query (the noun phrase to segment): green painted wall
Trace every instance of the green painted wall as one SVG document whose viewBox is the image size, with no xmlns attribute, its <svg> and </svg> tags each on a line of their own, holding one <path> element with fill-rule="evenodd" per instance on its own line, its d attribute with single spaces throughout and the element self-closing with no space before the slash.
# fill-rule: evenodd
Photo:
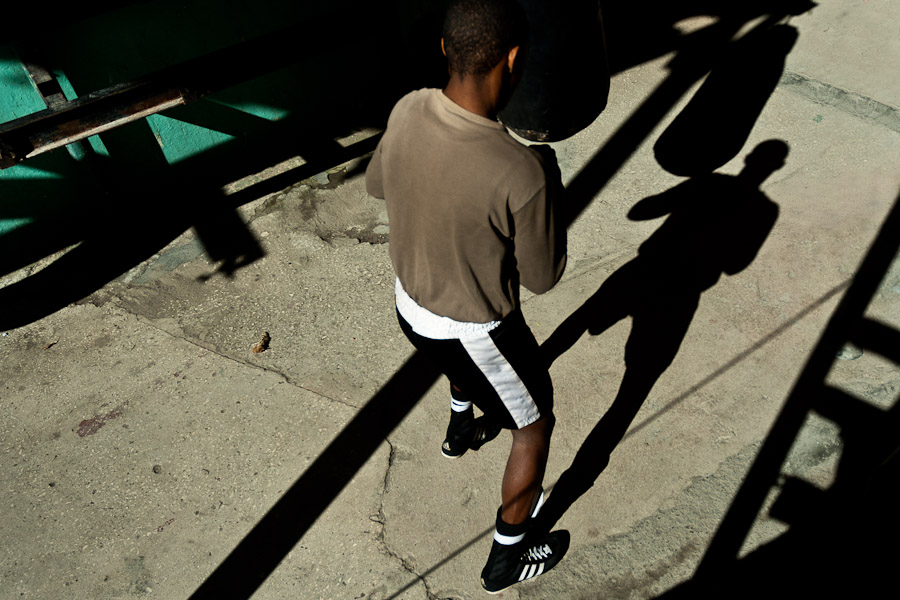
<svg viewBox="0 0 900 600">
<path fill-rule="evenodd" d="M 298 38 L 311 28 L 326 28 L 339 43 L 324 55 L 299 56 L 296 65 L 265 75 L 182 107 L 178 107 L 90 138 L 87 142 L 47 153 L 0 172 L 0 237 L 37 219 L 76 210 L 82 187 L 87 178 L 82 160 L 87 152 L 107 158 L 126 169 L 144 174 L 202 156 L 215 160 L 242 160 L 240 144 L 230 144 L 240 139 L 265 137 L 282 143 L 305 124 L 332 110 L 334 99 L 365 109 L 383 91 L 379 73 L 384 69 L 401 74 L 403 66 L 384 63 L 379 57 L 381 45 L 416 45 L 419 36 L 435 37 L 434 16 L 445 0 L 394 0 L 381 4 L 334 0 L 196 0 L 192 2 L 158 0 L 140 2 L 56 29 L 40 43 L 44 66 L 56 75 L 67 98 L 72 99 L 247 40 L 296 24 Z M 11 44 L 0 43 L 0 123 L 44 109 L 38 92 L 31 85 Z M 325 15 L 337 7 L 347 13 L 361 7 L 390 15 L 380 24 L 372 23 L 372 39 L 362 48 L 355 39 L 342 40 L 341 19 Z M 428 29 L 420 26 L 424 22 L 432 23 Z"/>
<path fill-rule="evenodd" d="M 191 105 L 179 107 L 89 139 L 87 144 L 55 150 L 0 172 L 0 236 L 72 202 L 74 195 L 60 194 L 59 178 L 77 182 L 78 157 L 86 151 L 123 160 L 126 164 L 151 163 L 171 165 L 203 153 L 243 135 L 251 135 L 296 112 L 315 110 L 318 90 L 335 85 L 333 72 L 324 72 L 314 61 L 300 61 L 296 66 L 270 74 L 213 95 Z M 180 1 L 142 2 L 80 22 L 69 24 L 40 43 L 45 65 L 57 76 L 68 100 L 115 84 L 132 81 L 146 74 L 282 28 L 293 23 L 315 23 L 316 17 L 329 3 L 280 0 L 207 0 L 188 3 Z M 0 44 L 0 123 L 45 109 L 41 98 L 28 79 L 11 44 Z M 329 64 L 349 64 L 353 57 L 330 57 Z"/>
<path fill-rule="evenodd" d="M 34 113 L 45 108 L 43 101 L 31 83 L 11 47 L 0 45 L 0 122 L 4 122 Z M 3 180 L 54 179 L 62 179 L 67 165 L 57 151 L 51 161 L 45 160 L 0 171 L 0 184 Z M 8 194 L 0 197 L 0 235 L 31 222 L 33 209 L 20 199 Z M 39 203 L 43 201 L 39 197 L 35 202 Z"/>
</svg>

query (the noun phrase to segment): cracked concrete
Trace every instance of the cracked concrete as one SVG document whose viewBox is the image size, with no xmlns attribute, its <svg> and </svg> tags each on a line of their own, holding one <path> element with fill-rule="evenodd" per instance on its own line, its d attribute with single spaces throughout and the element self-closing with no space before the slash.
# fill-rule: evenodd
<svg viewBox="0 0 900 600">
<path fill-rule="evenodd" d="M 241 207 L 239 212 L 267 255 L 226 279 L 189 231 L 156 256 L 79 303 L 0 337 L 0 464 L 5 486 L 0 492 L 0 598 L 188 598 L 412 354 L 391 310 L 393 285 L 383 204 L 365 195 L 358 160 Z M 801 32 L 781 85 L 769 99 L 743 150 L 720 171 L 736 175 L 750 150 L 765 139 L 785 139 L 791 147 L 787 162 L 761 189 L 781 208 L 777 223 L 750 266 L 705 291 L 673 364 L 659 379 L 596 482 L 559 520 L 572 533 L 572 551 L 555 571 L 503 593 L 502 598 L 652 598 L 689 577 L 826 322 L 900 188 L 898 131 L 882 118 L 896 114 L 900 96 L 893 72 L 899 43 L 888 30 L 900 15 L 896 4 L 822 2 L 813 12 L 791 21 Z M 261 587 L 253 598 L 466 599 L 485 597 L 477 579 L 487 552 L 509 440 L 507 435 L 455 462 L 446 461 L 438 451 L 448 411 L 446 381 L 440 380 L 395 429 Z M 626 216 L 635 203 L 684 181 L 659 169 L 652 144 L 689 99 L 685 97 L 639 148 L 570 229 L 570 261 L 562 283 L 543 297 L 525 294 L 525 314 L 539 341 L 544 341 L 614 273 L 637 255 L 638 248 L 664 220 L 633 221 Z M 551 487 L 566 469 L 612 401 L 625 371 L 622 352 L 632 330 L 629 317 L 596 336 L 584 335 L 553 364 L 558 420 L 546 482 Z M 667 56 L 616 75 L 608 108 L 588 130 L 554 146 L 568 182 L 667 75 Z M 811 416 L 782 471 L 825 489 L 843 452 L 833 422 Z M 900 379 L 897 365 L 866 352 L 835 363 L 828 381 L 881 408 L 896 402 Z M 870 308 L 870 315 L 900 328 L 900 266 L 895 262 Z M 746 550 L 782 533 L 786 526 L 764 513 L 753 527 Z M 264 330 L 272 337 L 265 353 L 250 352 Z M 864 97 L 887 109 L 854 111 Z M 805 93 L 827 84 L 829 102 Z"/>
<path fill-rule="evenodd" d="M 279 374 L 201 348 L 193 343 L 166 333 L 111 305 L 74 307 L 49 331 L 39 328 L 20 333 L 3 363 L 13 369 L 36 353 L 59 351 L 82 359 L 31 374 L 38 380 L 57 377 L 63 387 L 49 394 L 52 383 L 26 387 L 13 405 L 5 403 L 3 471 L 12 479 L 4 491 L 4 505 L 15 513 L 19 507 L 28 509 L 16 523 L 4 523 L 4 539 L 23 539 L 4 551 L 4 569 L 17 564 L 20 585 L 11 587 L 34 597 L 82 596 L 102 598 L 145 593 L 147 587 L 166 597 L 188 596 L 191 590 L 183 582 L 220 561 L 354 412 L 350 407 L 286 384 Z M 317 597 L 343 597 L 346 585 L 368 591 L 398 576 L 391 561 L 372 560 L 378 543 L 368 520 L 359 518 L 357 511 L 378 501 L 379 469 L 366 467 L 345 491 L 355 504 L 335 508 L 343 528 L 314 527 L 294 553 L 295 565 L 271 582 L 282 593 L 296 585 L 313 586 Z M 103 327 L 74 340 L 72 318 L 103 321 Z M 155 346 L 160 356 L 143 364 L 132 364 L 125 352 L 147 353 Z M 329 561 L 345 561 L 359 568 L 341 568 L 340 578 L 326 566 Z M 92 415 L 104 415 L 87 433 L 77 427 Z M 60 331 L 60 343 L 46 350 L 40 340 Z M 57 579 L 34 576 L 61 567 L 67 574 Z M 217 539 L 215 546 L 200 554 L 199 539 Z M 128 570 L 139 559 L 145 568 L 139 578 Z M 85 371 L 106 373 L 102 380 L 78 374 Z M 192 394 L 194 384 L 208 389 L 209 394 Z M 325 561 L 308 559 L 321 554 L 330 557 Z M 53 409 L 35 413 L 34 405 Z"/>
<path fill-rule="evenodd" d="M 389 598 L 398 597 L 409 589 L 416 587 L 417 582 L 423 585 L 427 600 L 438 600 L 437 596 L 432 593 L 425 578 L 416 571 L 415 565 L 392 549 L 385 538 L 385 530 L 387 526 L 387 520 L 384 513 L 384 494 L 388 489 L 391 470 L 395 456 L 395 448 L 388 438 L 387 442 L 390 448 L 384 479 L 384 486 L 382 494 L 382 502 L 377 514 L 369 518 L 380 524 L 381 528 L 378 538 L 385 552 L 401 564 L 402 568 L 414 576 L 415 580 L 411 581 L 399 590 L 392 593 Z"/>
<path fill-rule="evenodd" d="M 289 384 L 299 389 L 316 395 L 326 400 L 343 404 L 351 408 L 359 408 L 338 398 L 329 397 L 313 390 L 307 388 L 295 381 L 287 374 L 272 367 L 260 364 L 255 364 L 249 361 L 233 355 L 228 355 L 219 351 L 212 345 L 201 342 L 195 339 L 190 339 L 184 336 L 183 332 L 166 329 L 167 323 L 163 321 L 159 323 L 151 321 L 139 315 L 135 315 L 139 321 L 157 329 L 170 335 L 174 338 L 182 340 L 215 354 L 225 360 L 230 361 L 255 369 L 274 374 L 282 378 L 284 382 Z"/>
<path fill-rule="evenodd" d="M 788 71 L 782 77 L 779 83 L 780 86 L 821 105 L 832 106 L 842 111 L 860 118 L 871 121 L 895 131 L 900 132 L 900 111 L 895 107 L 866 96 L 843 89 L 822 81 L 805 76 L 801 74 Z"/>
</svg>

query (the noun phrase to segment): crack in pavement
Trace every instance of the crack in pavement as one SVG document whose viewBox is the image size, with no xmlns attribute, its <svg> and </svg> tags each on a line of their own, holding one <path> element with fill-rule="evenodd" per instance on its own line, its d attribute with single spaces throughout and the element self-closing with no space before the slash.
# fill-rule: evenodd
<svg viewBox="0 0 900 600">
<path fill-rule="evenodd" d="M 244 366 L 270 373 L 279 377 L 287 384 L 315 395 L 323 399 L 346 406 L 355 410 L 359 410 L 358 406 L 339 399 L 331 397 L 321 392 L 302 385 L 286 374 L 276 369 L 253 363 L 221 352 L 216 347 L 188 337 L 183 334 L 177 334 L 160 326 L 147 317 L 130 311 L 119 303 L 118 307 L 135 318 L 140 322 L 172 337 L 208 351 L 222 358 Z"/>
<path fill-rule="evenodd" d="M 896 132 L 900 132 L 900 109 L 866 96 L 790 70 L 785 70 L 779 82 L 779 86 L 795 94 L 810 100 L 818 104 L 829 106 L 848 114 L 882 125 Z"/>
<path fill-rule="evenodd" d="M 446 600 L 436 595 L 431 591 L 428 583 L 424 576 L 419 574 L 413 565 L 406 559 L 401 556 L 390 547 L 385 538 L 386 522 L 386 518 L 384 512 L 384 499 L 388 484 L 391 469 L 394 463 L 395 451 L 394 445 L 388 438 L 384 438 L 390 449 L 381 492 L 381 502 L 377 512 L 369 517 L 370 521 L 380 524 L 380 530 L 376 537 L 376 539 L 386 554 L 399 562 L 402 568 L 417 578 L 424 586 L 427 600 Z M 411 584 L 403 588 L 408 590 Z"/>
</svg>

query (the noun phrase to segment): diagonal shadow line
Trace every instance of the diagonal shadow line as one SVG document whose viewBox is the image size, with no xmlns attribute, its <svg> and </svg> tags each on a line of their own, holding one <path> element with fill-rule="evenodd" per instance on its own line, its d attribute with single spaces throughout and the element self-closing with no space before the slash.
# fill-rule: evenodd
<svg viewBox="0 0 900 600">
<path fill-rule="evenodd" d="M 828 374 L 842 345 L 850 338 L 854 326 L 858 327 L 900 248 L 900 196 L 898 196 L 851 282 L 848 290 L 837 307 L 812 351 L 756 457 L 712 539 L 694 575 L 695 580 L 713 579 L 717 574 L 728 569 L 730 562 L 736 561 L 742 545 L 764 503 L 772 482 L 777 476 L 806 416 L 815 407 L 814 402 L 821 394 Z"/>
<path fill-rule="evenodd" d="M 454 559 L 459 555 L 493 532 L 495 527 L 491 526 L 475 536 L 467 542 L 459 547 L 450 554 L 441 560 L 421 574 L 416 574 L 416 578 L 386 598 L 385 600 L 393 600 L 412 587 Z"/>
<path fill-rule="evenodd" d="M 261 249 L 232 209 L 275 192 L 322 171 L 371 152 L 381 136 L 375 135 L 344 147 L 335 141 L 335 149 L 316 154 L 305 163 L 227 195 L 210 181 L 191 181 L 183 184 L 185 171 L 179 168 L 163 174 L 156 183 L 169 191 L 158 196 L 169 199 L 163 206 L 177 207 L 174 219 L 163 209 L 143 217 L 144 229 L 124 234 L 112 225 L 128 218 L 131 209 L 119 209 L 110 202 L 93 208 L 88 219 L 77 212 L 58 222 L 36 221 L 0 236 L 0 275 L 8 273 L 76 244 L 44 268 L 19 281 L 0 288 L 0 329 L 9 329 L 26 325 L 92 293 L 167 245 L 192 224 L 211 261 L 223 261 L 216 271 L 227 274 L 261 257 Z M 109 243 L 118 244 L 119 251 L 111 258 L 108 252 Z M 6 189 L 0 181 L 0 192 Z"/>
<path fill-rule="evenodd" d="M 254 113 L 249 112 L 210 98 L 204 98 L 196 102 L 174 107 L 159 114 L 163 116 L 184 123 L 236 137 L 245 136 L 249 132 L 256 132 L 273 126 L 274 121 Z M 266 107 L 271 108 L 284 110 L 284 107 Z"/>
<path fill-rule="evenodd" d="M 820 307 L 849 286 L 851 281 L 847 280 L 834 287 L 819 298 L 761 339 L 707 376 L 684 392 L 667 403 L 666 406 L 637 425 L 630 428 L 624 439 L 629 437 L 650 424 L 658 418 L 718 378 L 770 342 L 779 337 L 789 329 L 812 312 Z"/>
<path fill-rule="evenodd" d="M 435 368 L 417 352 L 367 404 L 287 492 L 192 595 L 190 599 L 211 598 L 249 598 L 267 578 L 375 451 L 382 441 L 407 415 L 439 376 Z M 707 56 L 710 47 L 725 47 L 746 22 L 740 19 L 719 21 L 688 56 L 680 56 L 679 65 L 581 170 L 567 188 L 568 211 L 566 224 L 570 225 L 590 203 L 684 94 L 709 71 L 715 59 Z M 773 24 L 770 18 L 754 30 L 764 30 Z M 708 52 L 698 52 L 697 47 L 704 47 Z M 399 398 L 389 399 L 389 394 L 397 394 Z"/>
<path fill-rule="evenodd" d="M 783 405 L 690 578 L 656 597 L 670 599 L 720 597 L 758 598 L 771 590 L 771 580 L 790 582 L 792 589 L 780 583 L 786 597 L 883 597 L 897 560 L 884 550 L 886 540 L 894 540 L 896 527 L 896 468 L 891 471 L 889 455 L 896 455 L 898 402 L 884 410 L 826 382 L 840 348 L 871 320 L 865 315 L 900 248 L 900 196 L 895 201 L 845 293 L 798 374 Z M 843 440 L 841 457 L 831 486 L 823 490 L 799 478 L 788 477 L 784 482 L 779 481 L 785 460 L 811 410 L 838 425 Z M 781 490 L 768 515 L 789 525 L 788 531 L 740 554 L 773 486 Z M 838 401 L 821 403 L 830 392 L 840 394 Z M 828 578 L 817 578 L 809 574 L 828 571 Z M 868 573 L 862 580 L 856 574 Z"/>
<path fill-rule="evenodd" d="M 361 158 L 373 152 L 383 134 L 379 133 L 344 147 L 337 144 L 338 148 L 326 156 L 311 158 L 302 164 L 266 179 L 251 184 L 244 188 L 225 197 L 228 204 L 235 207 L 243 205 L 269 194 L 274 193 L 334 166 L 339 165 L 354 158 Z M 367 158 L 362 159 L 367 162 Z"/>
<path fill-rule="evenodd" d="M 260 586 L 368 460 L 385 439 L 401 422 L 436 381 L 440 373 L 417 350 L 395 374 L 355 416 L 303 474 L 254 527 L 190 598 L 195 599 L 249 598 Z"/>
<path fill-rule="evenodd" d="M 811 313 L 829 301 L 837 294 L 849 287 L 851 280 L 847 280 L 834 287 L 748 348 L 740 353 L 669 402 L 660 410 L 635 426 L 631 427 L 623 437 L 623 441 L 631 437 L 661 416 L 733 368 L 753 354 L 780 336 Z M 409 583 L 385 599 L 392 600 L 415 585 L 418 581 L 423 579 L 439 569 L 493 531 L 493 526 L 483 531 L 417 576 L 417 579 Z M 555 486 L 556 482 L 545 489 L 545 493 L 549 494 Z"/>
</svg>

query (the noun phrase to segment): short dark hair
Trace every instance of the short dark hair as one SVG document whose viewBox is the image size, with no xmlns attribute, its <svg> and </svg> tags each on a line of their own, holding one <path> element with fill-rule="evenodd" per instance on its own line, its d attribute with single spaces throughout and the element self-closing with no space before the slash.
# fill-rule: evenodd
<svg viewBox="0 0 900 600">
<path fill-rule="evenodd" d="M 448 8 L 443 27 L 444 47 L 451 71 L 464 76 L 468 75 L 482 77 L 498 64 L 510 49 L 523 43 L 527 30 L 527 24 L 524 11 L 515 0 L 454 0 Z"/>
</svg>

